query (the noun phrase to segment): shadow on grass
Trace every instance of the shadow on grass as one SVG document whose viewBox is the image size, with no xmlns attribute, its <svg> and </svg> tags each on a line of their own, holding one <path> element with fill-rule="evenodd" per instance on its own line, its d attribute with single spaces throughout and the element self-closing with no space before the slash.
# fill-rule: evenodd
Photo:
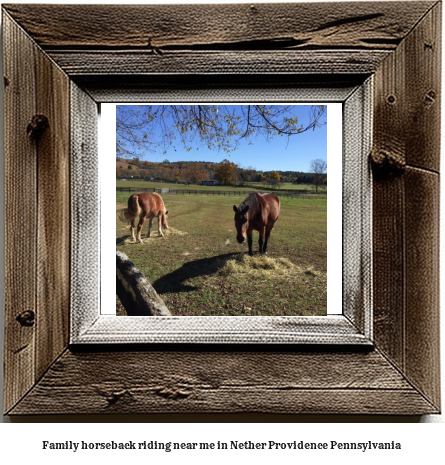
<svg viewBox="0 0 445 465">
<path fill-rule="evenodd" d="M 197 287 L 184 284 L 185 281 L 198 277 L 212 275 L 222 268 L 223 268 L 227 261 L 234 258 L 239 253 L 230 253 L 212 257 L 193 261 L 185 263 L 182 267 L 164 276 L 153 283 L 153 286 L 159 294 L 187 292 L 197 290 Z"/>
<path fill-rule="evenodd" d="M 124 245 L 126 240 L 130 236 L 125 235 L 117 238 L 116 239 L 116 245 Z"/>
</svg>

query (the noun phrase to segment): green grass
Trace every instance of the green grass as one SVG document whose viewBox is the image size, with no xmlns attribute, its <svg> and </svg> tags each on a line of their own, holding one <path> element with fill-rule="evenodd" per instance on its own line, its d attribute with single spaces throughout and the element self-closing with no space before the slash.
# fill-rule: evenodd
<svg viewBox="0 0 445 465">
<path fill-rule="evenodd" d="M 326 276 L 327 256 L 326 249 L 327 227 L 326 216 L 327 199 L 305 199 L 281 198 L 281 214 L 271 234 L 267 256 L 258 255 L 258 233 L 254 231 L 254 257 L 247 256 L 247 244 L 237 244 L 232 205 L 241 203 L 245 196 L 206 196 L 198 195 L 184 196 L 165 194 L 163 198 L 169 213 L 169 229 L 164 237 L 157 237 L 157 220 L 155 220 L 151 238 L 145 238 L 148 221 L 143 226 L 143 244 L 131 244 L 128 225 L 116 220 L 117 249 L 124 251 L 153 285 L 174 315 L 326 315 Z M 117 192 L 117 208 L 123 208 L 128 198 L 128 193 Z"/>
</svg>

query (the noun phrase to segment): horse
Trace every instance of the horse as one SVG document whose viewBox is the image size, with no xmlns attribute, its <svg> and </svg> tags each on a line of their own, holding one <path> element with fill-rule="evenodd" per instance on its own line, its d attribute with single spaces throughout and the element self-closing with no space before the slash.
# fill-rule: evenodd
<svg viewBox="0 0 445 465">
<path fill-rule="evenodd" d="M 139 216 L 139 221 L 137 227 L 137 241 L 142 244 L 141 232 L 145 219 L 148 217 L 149 221 L 147 237 L 150 237 L 152 224 L 155 217 L 158 219 L 158 232 L 160 236 L 164 236 L 161 228 L 168 229 L 167 216 L 168 212 L 166 209 L 162 198 L 159 194 L 155 193 L 150 194 L 145 192 L 130 195 L 128 202 L 128 208 L 121 211 L 121 219 L 131 222 L 130 230 L 133 242 L 136 242 L 135 231 L 135 219 Z"/>
<path fill-rule="evenodd" d="M 234 220 L 237 233 L 236 239 L 241 245 L 247 236 L 248 243 L 249 255 L 253 255 L 252 248 L 252 230 L 259 231 L 259 254 L 266 254 L 269 236 L 275 222 L 278 218 L 280 211 L 280 200 L 276 195 L 268 193 L 263 194 L 252 192 L 239 206 L 233 205 L 235 216 Z"/>
</svg>

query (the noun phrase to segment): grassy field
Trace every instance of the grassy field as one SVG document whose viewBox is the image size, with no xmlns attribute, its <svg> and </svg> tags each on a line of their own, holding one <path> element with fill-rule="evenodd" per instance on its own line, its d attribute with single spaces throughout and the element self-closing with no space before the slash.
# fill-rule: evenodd
<svg viewBox="0 0 445 465">
<path fill-rule="evenodd" d="M 130 258 L 153 285 L 174 315 L 326 315 L 327 254 L 326 250 L 327 228 L 327 199 L 310 199 L 282 198 L 280 216 L 271 234 L 267 256 L 258 255 L 258 233 L 254 231 L 254 257 L 247 256 L 247 243 L 241 244 L 236 243 L 232 204 L 238 205 L 246 197 L 208 196 L 197 195 L 185 196 L 166 194 L 163 198 L 169 212 L 169 229 L 164 237 L 158 237 L 156 219 L 153 226 L 151 239 L 145 237 L 148 225 L 146 220 L 143 231 L 143 244 L 132 243 L 128 226 L 117 219 L 116 224 L 117 248 L 127 254 Z M 117 192 L 117 209 L 125 207 L 129 192 Z"/>
</svg>

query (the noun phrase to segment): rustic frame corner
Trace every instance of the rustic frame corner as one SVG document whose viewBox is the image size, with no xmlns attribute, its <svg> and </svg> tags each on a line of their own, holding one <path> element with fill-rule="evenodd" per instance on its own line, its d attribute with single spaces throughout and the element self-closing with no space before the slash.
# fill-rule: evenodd
<svg viewBox="0 0 445 465">
<path fill-rule="evenodd" d="M 439 194 L 441 55 L 441 2 L 361 2 L 359 15 L 354 3 L 313 4 L 309 3 L 240 5 L 3 5 L 2 16 L 5 111 L 5 362 L 4 410 L 7 415 L 103 413 L 162 413 L 423 414 L 440 412 L 439 349 Z M 360 89 L 372 78 L 372 122 L 364 118 L 358 123 L 370 137 L 356 140 L 372 164 L 372 257 L 359 257 L 372 262 L 372 314 L 357 313 L 350 321 L 356 334 L 366 335 L 370 343 L 362 344 L 356 339 L 327 339 L 319 345 L 233 345 L 201 342 L 200 346 L 173 344 L 128 346 L 126 337 L 104 347 L 100 338 L 87 340 L 88 330 L 98 324 L 92 312 L 77 324 L 73 339 L 71 307 L 74 297 L 79 307 L 89 308 L 98 291 L 86 292 L 86 286 L 99 286 L 99 281 L 72 280 L 73 271 L 98 257 L 77 256 L 80 227 L 85 234 L 92 222 L 80 205 L 96 194 L 74 156 L 96 169 L 97 104 L 121 99 L 138 101 L 164 90 L 184 96 L 198 87 L 211 91 L 229 87 L 242 100 L 246 89 L 258 87 L 273 89 L 354 87 Z M 75 185 L 84 187 L 76 193 L 76 209 L 69 199 Z M 307 321 L 315 335 L 321 334 L 317 325 Z M 175 32 L 171 36 L 163 26 L 166 21 Z M 354 297 L 358 306 L 364 305 L 359 295 Z M 105 22 L 117 27 L 102 28 Z"/>
</svg>

